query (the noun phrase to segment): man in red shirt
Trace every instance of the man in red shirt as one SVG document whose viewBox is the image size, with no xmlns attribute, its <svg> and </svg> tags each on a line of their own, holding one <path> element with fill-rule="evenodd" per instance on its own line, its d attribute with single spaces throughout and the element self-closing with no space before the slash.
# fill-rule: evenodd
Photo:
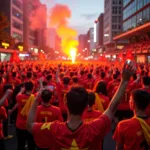
<svg viewBox="0 0 150 150">
<path fill-rule="evenodd" d="M 150 134 L 150 118 L 146 115 L 145 111 L 150 102 L 150 95 L 148 92 L 138 89 L 140 90 L 134 90 L 131 94 L 130 103 L 130 107 L 134 112 L 134 117 L 130 119 L 122 121 L 119 123 L 114 134 L 113 138 L 117 141 L 116 150 L 149 150 L 150 148 L 150 138 L 148 137 Z"/>
<path fill-rule="evenodd" d="M 7 117 L 6 111 L 4 107 L 0 106 L 0 150 L 5 150 L 4 139 L 3 130 L 2 125 L 2 121 L 6 119 Z"/>
<path fill-rule="evenodd" d="M 50 101 L 52 97 L 52 92 L 48 89 L 44 91 L 41 96 L 42 102 L 43 103 L 39 106 L 38 106 L 36 114 L 36 122 L 42 123 L 51 122 L 56 120 L 63 121 L 60 109 L 57 107 L 51 105 L 50 102 Z"/>
<path fill-rule="evenodd" d="M 67 100 L 67 105 L 69 112 L 69 117 L 67 122 L 63 123 L 58 121 L 49 123 L 36 123 L 34 119 L 34 118 L 38 104 L 38 96 L 35 100 L 30 110 L 28 117 L 27 126 L 29 131 L 33 134 L 36 144 L 40 147 L 45 148 L 49 147 L 50 148 L 54 148 L 58 150 L 76 149 L 91 150 L 98 150 L 97 146 L 101 140 L 103 140 L 105 135 L 110 131 L 111 125 L 111 120 L 112 120 L 117 107 L 120 102 L 120 100 L 124 93 L 127 86 L 129 80 L 132 74 L 135 70 L 134 65 L 131 63 L 125 65 L 123 71 L 123 78 L 119 88 L 117 92 L 111 102 L 107 110 L 97 119 L 91 122 L 87 123 L 83 123 L 81 117 L 87 105 L 88 98 L 88 94 L 84 87 L 75 86 L 77 87 L 72 87 L 66 96 Z"/>
<path fill-rule="evenodd" d="M 26 124 L 27 118 L 26 114 L 24 114 L 23 115 L 22 110 L 25 108 L 28 101 L 32 99 L 30 98 L 34 98 L 34 94 L 33 96 L 32 92 L 34 88 L 34 84 L 30 81 L 31 82 L 25 82 L 24 86 L 25 90 L 26 91 L 20 91 L 22 92 L 18 94 L 16 98 L 17 102 L 17 103 L 11 111 L 12 112 L 17 108 L 18 108 L 18 112 L 16 124 L 17 135 L 18 145 L 18 150 L 23 150 L 25 147 L 26 141 L 28 145 L 28 149 L 31 150 L 35 150 L 35 146 L 32 136 L 26 129 Z"/>
<path fill-rule="evenodd" d="M 91 91 L 88 95 L 88 107 L 84 112 L 82 116 L 82 117 L 85 122 L 89 122 L 92 121 L 97 118 L 101 115 L 102 115 L 102 112 L 95 110 L 93 110 L 93 107 L 95 103 L 95 94 L 92 92 Z"/>
<path fill-rule="evenodd" d="M 84 81 L 84 87 L 87 89 L 91 90 L 95 87 L 94 86 L 95 81 L 91 73 L 90 73 L 88 74 L 87 75 L 87 80 Z"/>
</svg>

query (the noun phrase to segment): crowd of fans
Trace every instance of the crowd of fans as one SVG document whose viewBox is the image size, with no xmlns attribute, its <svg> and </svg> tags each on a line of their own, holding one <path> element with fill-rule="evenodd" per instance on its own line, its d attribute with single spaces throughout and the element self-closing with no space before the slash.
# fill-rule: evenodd
<svg viewBox="0 0 150 150">
<path fill-rule="evenodd" d="M 116 125 L 112 131 L 114 134 L 112 138 L 116 141 L 116 150 L 150 150 L 150 90 L 150 64 L 135 64 L 129 61 L 127 61 L 124 66 L 117 66 L 113 64 L 90 63 L 76 64 L 65 63 L 59 64 L 55 62 L 29 62 L 13 63 L 5 62 L 0 64 L 0 150 L 5 150 L 5 141 L 14 137 L 8 134 L 8 127 L 11 123 L 16 125 L 17 143 L 18 150 L 23 150 L 27 147 L 30 150 L 65 150 L 70 149 L 75 150 L 79 149 L 86 150 L 101 150 L 103 146 L 103 141 L 105 136 L 111 129 L 112 123 Z"/>
</svg>

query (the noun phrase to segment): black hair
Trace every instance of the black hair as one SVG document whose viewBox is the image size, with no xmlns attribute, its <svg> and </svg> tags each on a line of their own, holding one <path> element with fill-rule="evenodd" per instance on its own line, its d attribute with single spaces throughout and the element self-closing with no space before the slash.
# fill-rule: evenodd
<svg viewBox="0 0 150 150">
<path fill-rule="evenodd" d="M 63 78 L 63 81 L 64 85 L 69 85 L 70 81 L 70 77 L 66 76 Z"/>
<path fill-rule="evenodd" d="M 50 101 L 52 97 L 52 91 L 48 90 L 50 89 L 46 89 L 44 90 L 43 90 L 41 95 L 42 101 L 46 103 L 50 102 Z"/>
<path fill-rule="evenodd" d="M 14 77 L 16 77 L 16 72 L 12 72 L 12 77 L 16 78 Z"/>
<path fill-rule="evenodd" d="M 113 78 L 114 80 L 118 78 L 118 75 L 117 74 L 113 74 Z"/>
<path fill-rule="evenodd" d="M 144 76 L 142 79 L 142 81 L 145 86 L 149 86 L 150 84 L 150 77 L 148 76 Z"/>
<path fill-rule="evenodd" d="M 108 95 L 107 91 L 107 87 L 105 82 L 101 81 L 97 83 L 95 92 L 97 93 L 101 93 L 106 96 Z"/>
<path fill-rule="evenodd" d="M 73 82 L 74 83 L 78 83 L 78 78 L 79 77 L 75 76 L 72 78 Z"/>
<path fill-rule="evenodd" d="M 103 71 L 102 71 L 100 77 L 101 75 L 102 80 L 103 79 L 106 77 L 106 73 Z"/>
<path fill-rule="evenodd" d="M 83 74 L 84 76 L 84 71 L 82 69 L 80 72 L 81 77 Z"/>
<path fill-rule="evenodd" d="M 52 80 L 52 75 L 50 73 L 49 76 L 48 74 L 46 78 L 47 80 L 48 81 Z"/>
<path fill-rule="evenodd" d="M 91 108 L 95 103 L 95 98 L 96 98 L 94 93 L 93 92 L 89 92 L 88 95 L 88 104 Z"/>
<path fill-rule="evenodd" d="M 27 77 L 28 79 L 32 78 L 32 72 L 28 71 L 30 72 L 27 72 Z"/>
<path fill-rule="evenodd" d="M 85 88 L 78 85 L 79 86 L 73 86 L 67 94 L 66 96 L 67 100 L 67 106 L 70 113 L 74 115 L 82 115 L 88 103 L 88 93 Z"/>
<path fill-rule="evenodd" d="M 90 72 L 88 75 L 87 73 L 87 78 L 90 79 L 92 79 L 92 74 Z"/>
<path fill-rule="evenodd" d="M 44 81 L 42 82 L 43 86 L 47 86 L 48 85 L 46 81 Z"/>
<path fill-rule="evenodd" d="M 74 75 L 74 72 L 71 71 L 70 74 L 71 79 Z"/>
<path fill-rule="evenodd" d="M 28 92 L 33 90 L 34 86 L 34 85 L 30 80 L 29 82 L 25 82 L 24 85 L 26 93 L 28 90 Z"/>
<path fill-rule="evenodd" d="M 134 102 L 135 102 L 136 107 L 141 110 L 143 111 L 147 108 L 150 103 L 150 95 L 147 91 L 139 89 L 137 90 L 133 90 L 131 94 Z"/>
</svg>

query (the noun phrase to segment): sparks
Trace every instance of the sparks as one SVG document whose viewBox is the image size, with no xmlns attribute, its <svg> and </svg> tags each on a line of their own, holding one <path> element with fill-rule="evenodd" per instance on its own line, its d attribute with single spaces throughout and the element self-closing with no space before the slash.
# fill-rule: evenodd
<svg viewBox="0 0 150 150">
<path fill-rule="evenodd" d="M 76 51 L 76 48 L 71 48 L 70 50 L 70 54 L 73 65 L 75 63 L 76 53 L 77 49 Z"/>
</svg>

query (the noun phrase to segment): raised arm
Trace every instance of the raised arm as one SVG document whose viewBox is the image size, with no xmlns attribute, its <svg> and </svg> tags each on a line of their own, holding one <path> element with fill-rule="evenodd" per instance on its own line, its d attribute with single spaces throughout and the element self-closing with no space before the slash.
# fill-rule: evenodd
<svg viewBox="0 0 150 150">
<path fill-rule="evenodd" d="M 118 106 L 119 105 L 124 94 L 128 84 L 128 82 L 130 79 L 130 78 L 136 70 L 136 68 L 134 64 L 132 63 L 134 62 L 130 62 L 128 65 L 127 61 L 123 68 L 122 75 L 122 79 L 119 87 L 117 91 L 111 101 L 108 108 L 104 113 L 106 115 L 112 120 L 115 112 Z"/>
</svg>

